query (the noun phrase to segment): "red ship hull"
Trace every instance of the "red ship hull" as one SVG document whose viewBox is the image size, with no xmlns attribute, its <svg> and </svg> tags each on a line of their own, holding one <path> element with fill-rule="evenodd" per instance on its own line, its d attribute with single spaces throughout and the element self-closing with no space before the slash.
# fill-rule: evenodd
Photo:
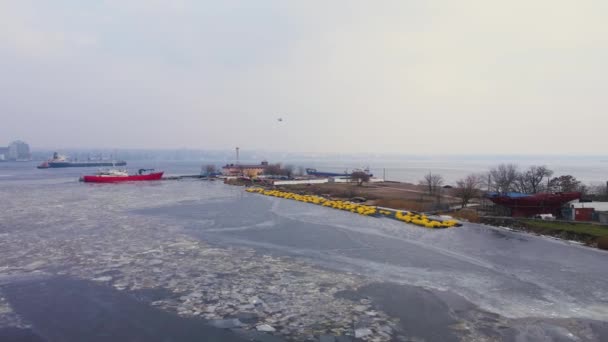
<svg viewBox="0 0 608 342">
<path fill-rule="evenodd" d="M 95 175 L 83 176 L 82 179 L 84 182 L 103 183 L 129 182 L 132 181 L 144 181 L 161 180 L 164 172 L 157 172 L 159 173 L 154 173 L 143 175 L 116 176 L 99 176 Z"/>
<path fill-rule="evenodd" d="M 570 201 L 581 198 L 581 192 L 570 192 L 568 193 L 555 193 L 557 194 L 544 193 L 523 197 L 498 196 L 489 198 L 494 203 L 510 208 L 513 216 L 531 216 L 541 214 L 551 213 L 557 216 L 559 215 L 560 209 L 564 204 Z"/>
</svg>

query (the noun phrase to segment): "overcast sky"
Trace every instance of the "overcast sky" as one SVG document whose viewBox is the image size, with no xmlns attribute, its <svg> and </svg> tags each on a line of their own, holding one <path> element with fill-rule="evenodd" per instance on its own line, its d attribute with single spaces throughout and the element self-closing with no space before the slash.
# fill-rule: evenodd
<svg viewBox="0 0 608 342">
<path fill-rule="evenodd" d="M 380 152 L 417 154 L 571 153 L 606 154 L 608 143 L 608 1 L 514 0 L 284 1 L 123 0 L 107 1 L 58 0 L 0 0 L 0 145 L 17 138 L 28 141 L 34 148 L 60 147 L 228 149 L 234 147 L 301 152 Z"/>
</svg>

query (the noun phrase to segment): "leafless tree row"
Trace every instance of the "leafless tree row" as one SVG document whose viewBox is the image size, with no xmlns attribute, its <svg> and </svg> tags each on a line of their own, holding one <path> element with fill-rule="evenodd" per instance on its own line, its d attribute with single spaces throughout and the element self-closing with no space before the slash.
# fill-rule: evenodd
<svg viewBox="0 0 608 342">
<path fill-rule="evenodd" d="M 494 168 L 490 169 L 485 184 L 488 190 L 501 193 L 512 192 L 517 192 L 530 194 L 534 194 L 542 192 L 562 192 L 579 191 L 585 193 L 590 189 L 571 175 L 563 175 L 556 177 L 552 177 L 554 172 L 546 166 L 530 166 L 527 170 L 520 171 L 516 165 L 512 164 L 501 164 Z"/>
<path fill-rule="evenodd" d="M 294 166 L 290 165 L 283 165 L 279 163 L 275 163 L 277 164 L 271 164 L 266 168 L 265 173 L 266 175 L 279 176 L 285 176 L 290 178 L 293 177 L 294 173 Z"/>
<path fill-rule="evenodd" d="M 516 164 L 501 164 L 491 168 L 487 174 L 471 174 L 457 181 L 451 192 L 452 195 L 460 199 L 463 208 L 469 204 L 471 200 L 481 197 L 484 190 L 501 193 L 516 192 L 530 194 L 534 194 L 542 192 L 568 192 L 577 191 L 587 194 L 608 198 L 608 184 L 592 186 L 587 186 L 583 184 L 572 175 L 561 175 L 553 178 L 554 171 L 545 166 L 531 166 L 521 172 Z M 424 186 L 430 195 L 438 195 L 443 183 L 443 177 L 439 174 L 428 173 L 419 183 Z"/>
</svg>

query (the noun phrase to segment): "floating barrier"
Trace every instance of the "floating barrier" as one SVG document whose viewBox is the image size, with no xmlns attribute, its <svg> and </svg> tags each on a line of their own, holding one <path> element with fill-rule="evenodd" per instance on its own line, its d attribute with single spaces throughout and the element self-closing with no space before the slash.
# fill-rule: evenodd
<svg viewBox="0 0 608 342">
<path fill-rule="evenodd" d="M 448 228 L 461 225 L 456 220 L 449 220 L 441 221 L 428 218 L 426 215 L 409 212 L 384 210 L 373 206 L 358 204 L 346 201 L 336 200 L 330 200 L 320 196 L 312 195 L 302 195 L 294 193 L 276 190 L 269 190 L 258 187 L 246 188 L 246 192 L 254 193 L 281 198 L 294 200 L 306 203 L 310 203 L 340 210 L 349 211 L 363 216 L 382 217 L 392 218 L 404 222 L 428 228 Z"/>
<path fill-rule="evenodd" d="M 460 224 L 455 220 L 449 220 L 441 221 L 430 219 L 425 215 L 417 214 L 409 212 L 404 213 L 398 210 L 394 215 L 396 219 L 407 223 L 411 223 L 419 226 L 423 226 L 427 228 L 449 228 L 454 227 Z"/>
</svg>

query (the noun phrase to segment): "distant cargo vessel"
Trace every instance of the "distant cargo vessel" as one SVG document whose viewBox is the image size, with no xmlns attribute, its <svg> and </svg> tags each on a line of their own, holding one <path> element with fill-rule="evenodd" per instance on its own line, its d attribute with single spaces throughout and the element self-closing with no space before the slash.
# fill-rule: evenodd
<svg viewBox="0 0 608 342">
<path fill-rule="evenodd" d="M 73 161 L 69 160 L 67 157 L 60 155 L 56 152 L 55 152 L 52 159 L 44 162 L 37 166 L 38 169 L 56 168 L 79 167 L 100 167 L 119 166 L 123 166 L 127 165 L 126 161 L 121 160 L 117 161 L 101 160 Z"/>
<path fill-rule="evenodd" d="M 318 171 L 317 169 L 311 168 L 307 168 L 306 173 L 311 176 L 320 177 L 350 177 L 352 173 L 347 172 L 349 171 L 344 171 L 344 173 L 338 173 L 330 172 Z M 363 172 L 367 174 L 371 177 L 373 176 L 370 172 L 368 168 L 364 169 L 354 169 L 353 172 Z"/>
</svg>

